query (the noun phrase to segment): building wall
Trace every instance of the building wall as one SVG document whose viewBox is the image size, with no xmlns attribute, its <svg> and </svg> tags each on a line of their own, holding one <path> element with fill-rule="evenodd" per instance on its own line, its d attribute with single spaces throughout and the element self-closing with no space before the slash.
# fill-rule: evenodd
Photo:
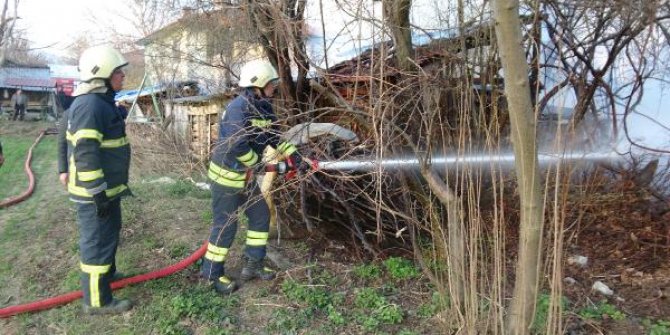
<svg viewBox="0 0 670 335">
<path fill-rule="evenodd" d="M 206 32 L 194 33 L 185 30 L 181 30 L 176 33 L 147 45 L 145 51 L 145 61 L 149 70 L 149 77 L 152 84 L 168 82 L 176 82 L 190 80 L 196 80 L 205 91 L 216 91 L 220 86 L 228 84 L 224 81 L 224 70 L 207 64 L 217 65 L 207 54 L 206 41 Z"/>
<path fill-rule="evenodd" d="M 216 93 L 224 91 L 235 85 L 237 81 L 236 77 L 242 64 L 249 60 L 263 57 L 263 51 L 261 45 L 245 42 L 244 36 L 236 36 L 240 27 L 233 29 L 217 23 L 210 17 L 201 23 L 193 19 L 185 20 L 183 25 L 172 25 L 165 28 L 145 42 L 145 62 L 152 84 L 191 80 L 197 80 L 202 91 L 209 93 Z M 229 69 L 233 74 L 228 73 Z"/>
</svg>

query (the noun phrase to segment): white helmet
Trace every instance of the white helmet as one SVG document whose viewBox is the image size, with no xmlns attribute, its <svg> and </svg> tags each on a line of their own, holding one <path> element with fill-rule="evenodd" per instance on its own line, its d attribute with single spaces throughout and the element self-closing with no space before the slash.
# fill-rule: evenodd
<svg viewBox="0 0 670 335">
<path fill-rule="evenodd" d="M 114 70 L 120 67 L 127 65 L 128 63 L 119 51 L 109 46 L 96 46 L 86 49 L 81 55 L 78 68 L 80 73 L 80 80 L 86 82 L 95 79 L 106 79 L 110 78 Z"/>
<path fill-rule="evenodd" d="M 270 81 L 278 79 L 278 75 L 275 69 L 269 61 L 263 60 L 253 60 L 243 65 L 241 69 L 239 84 L 240 87 L 257 87 L 262 88 L 266 86 Z"/>
</svg>

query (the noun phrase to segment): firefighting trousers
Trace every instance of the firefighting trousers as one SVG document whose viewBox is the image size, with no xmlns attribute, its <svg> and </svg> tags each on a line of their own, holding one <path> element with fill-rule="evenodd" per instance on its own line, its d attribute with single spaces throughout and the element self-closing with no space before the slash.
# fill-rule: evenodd
<svg viewBox="0 0 670 335">
<path fill-rule="evenodd" d="M 121 226 L 121 218 L 120 197 L 111 201 L 109 216 L 101 218 L 97 216 L 95 203 L 77 203 L 77 217 L 79 232 L 80 264 L 81 270 L 81 281 L 84 303 L 89 306 L 96 307 L 104 306 L 112 301 L 112 294 L 110 282 L 115 272 L 115 257 L 118 245 Z"/>
<path fill-rule="evenodd" d="M 266 247 L 268 238 L 270 215 L 269 208 L 259 189 L 258 185 L 254 182 L 249 182 L 245 189 L 227 187 L 212 183 L 212 201 L 213 223 L 208 242 L 208 247 L 202 263 L 201 276 L 210 280 L 214 280 L 224 275 L 224 260 L 234 240 L 238 226 L 238 217 L 240 212 L 244 213 L 248 221 L 248 227 L 245 246 L 245 255 L 252 259 L 263 259 L 266 255 Z"/>
</svg>

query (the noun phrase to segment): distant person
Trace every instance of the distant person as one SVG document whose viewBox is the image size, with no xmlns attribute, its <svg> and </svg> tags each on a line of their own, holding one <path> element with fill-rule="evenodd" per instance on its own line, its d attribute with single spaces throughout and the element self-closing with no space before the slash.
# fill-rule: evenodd
<svg viewBox="0 0 670 335">
<path fill-rule="evenodd" d="M 57 94 L 57 99 L 60 106 L 61 106 L 62 110 L 67 110 L 70 106 L 72 102 L 75 99 L 72 97 L 67 95 L 63 86 L 59 86 Z"/>
<path fill-rule="evenodd" d="M 23 93 L 22 89 L 19 89 L 12 95 L 10 104 L 14 108 L 14 112 L 12 120 L 17 120 L 17 118 L 20 120 L 24 120 L 25 113 L 26 109 L 26 105 L 28 100 L 27 96 Z"/>
<path fill-rule="evenodd" d="M 116 273 L 115 259 L 122 222 L 120 201 L 122 196 L 130 195 L 130 191 L 127 185 L 131 152 L 125 131 L 125 122 L 114 102 L 115 92 L 122 89 L 125 75 L 122 69 L 128 63 L 118 50 L 105 46 L 97 46 L 85 50 L 80 57 L 79 66 L 81 82 L 74 93 L 75 99 L 70 107 L 65 113 L 60 138 L 67 140 L 67 154 L 62 156 L 63 146 L 59 144 L 59 177 L 62 182 L 66 181 L 70 199 L 76 203 L 80 255 L 81 283 L 83 294 L 83 309 L 85 314 L 119 314 L 131 309 L 132 301 L 113 298 L 110 282 L 121 276 Z"/>
</svg>

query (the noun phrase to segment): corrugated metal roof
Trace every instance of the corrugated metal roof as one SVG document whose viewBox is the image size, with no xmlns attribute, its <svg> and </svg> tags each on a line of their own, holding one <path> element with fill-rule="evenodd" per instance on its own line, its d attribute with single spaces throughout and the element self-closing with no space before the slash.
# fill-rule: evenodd
<svg viewBox="0 0 670 335">
<path fill-rule="evenodd" d="M 28 86 L 37 87 L 43 87 L 48 88 L 55 87 L 55 80 L 49 79 L 22 78 L 12 77 L 6 77 L 5 80 L 5 84 L 9 86 L 22 87 Z"/>
<path fill-rule="evenodd" d="M 0 70 L 0 88 L 20 88 L 28 90 L 42 90 L 55 87 L 55 81 L 51 79 L 49 67 L 32 68 L 30 67 L 2 67 Z"/>
</svg>

